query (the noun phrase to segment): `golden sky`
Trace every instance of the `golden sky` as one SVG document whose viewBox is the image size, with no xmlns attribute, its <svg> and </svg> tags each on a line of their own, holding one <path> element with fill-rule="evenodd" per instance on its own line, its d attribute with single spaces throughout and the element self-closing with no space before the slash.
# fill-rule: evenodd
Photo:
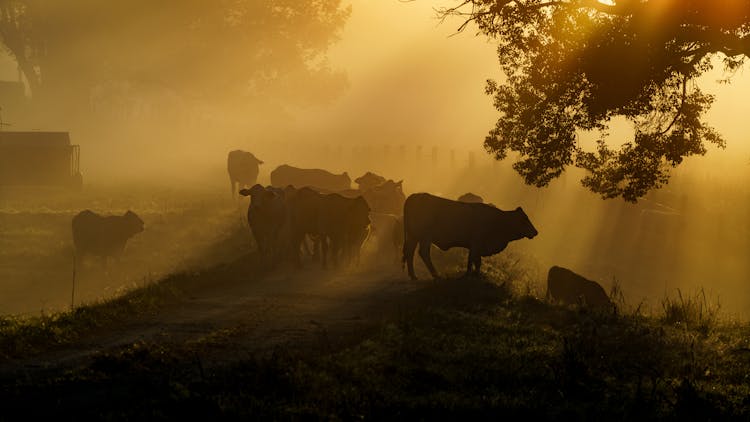
<svg viewBox="0 0 750 422">
<path fill-rule="evenodd" d="M 475 36 L 475 28 L 470 27 L 462 33 L 454 34 L 461 21 L 453 18 L 439 24 L 434 8 L 457 3 L 453 1 L 351 0 L 352 14 L 343 31 L 341 39 L 329 52 L 331 66 L 346 71 L 349 81 L 349 90 L 332 104 L 312 109 L 298 110 L 298 126 L 332 136 L 343 136 L 354 141 L 371 142 L 376 138 L 396 143 L 415 139 L 397 139 L 420 137 L 427 144 L 480 146 L 484 136 L 494 123 L 496 114 L 489 98 L 483 93 L 484 81 L 489 78 L 500 78 L 494 45 L 483 36 Z M 699 81 L 701 87 L 718 96 L 708 119 L 725 137 L 728 143 L 727 155 L 747 154 L 750 149 L 750 132 L 747 121 L 750 86 L 749 67 L 740 70 L 728 86 L 714 83 L 724 75 L 720 65 Z M 16 66 L 9 57 L 0 54 L 0 80 L 17 80 Z"/>
</svg>

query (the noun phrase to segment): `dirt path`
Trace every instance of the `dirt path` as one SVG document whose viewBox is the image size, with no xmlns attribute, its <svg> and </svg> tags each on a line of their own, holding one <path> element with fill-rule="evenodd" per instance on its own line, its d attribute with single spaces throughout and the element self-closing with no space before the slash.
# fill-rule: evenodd
<svg viewBox="0 0 750 422">
<path fill-rule="evenodd" d="M 367 329 L 398 308 L 398 299 L 428 281 L 410 282 L 396 265 L 347 270 L 323 270 L 312 264 L 303 270 L 282 269 L 260 276 L 252 274 L 252 267 L 242 263 L 236 263 L 196 275 L 200 281 L 187 290 L 187 299 L 165 307 L 153 315 L 136 316 L 126 323 L 88 335 L 74 345 L 29 359 L 17 360 L 0 365 L 0 372 L 23 370 L 49 370 L 76 365 L 89 359 L 98 353 L 110 351 L 138 342 L 154 343 L 175 346 L 198 345 L 206 366 L 248 357 L 266 355 L 281 347 L 302 347 L 306 344 L 337 344 L 349 334 Z"/>
</svg>

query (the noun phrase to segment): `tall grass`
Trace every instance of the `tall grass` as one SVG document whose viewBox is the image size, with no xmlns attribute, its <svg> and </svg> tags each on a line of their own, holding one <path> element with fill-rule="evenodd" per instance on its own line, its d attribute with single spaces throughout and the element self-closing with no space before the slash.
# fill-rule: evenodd
<svg viewBox="0 0 750 422">
<path fill-rule="evenodd" d="M 700 288 L 694 294 L 684 295 L 681 290 L 677 288 L 677 297 L 672 297 L 666 296 L 662 298 L 661 303 L 663 314 L 661 318 L 664 322 L 675 325 L 684 325 L 686 328 L 695 329 L 706 336 L 717 324 L 719 317 L 720 304 L 717 297 L 715 302 L 709 301 L 704 289 Z"/>
</svg>

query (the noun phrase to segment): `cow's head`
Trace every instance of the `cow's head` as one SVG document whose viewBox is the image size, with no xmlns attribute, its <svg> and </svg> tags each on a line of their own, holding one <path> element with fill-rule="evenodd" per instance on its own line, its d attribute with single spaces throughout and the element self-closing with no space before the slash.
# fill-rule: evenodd
<svg viewBox="0 0 750 422">
<path fill-rule="evenodd" d="M 528 217 L 520 206 L 513 210 L 517 217 L 517 229 L 519 230 L 519 234 L 526 238 L 531 239 L 538 235 L 538 231 L 536 229 L 533 225 Z"/>
<path fill-rule="evenodd" d="M 256 195 L 264 191 L 265 189 L 262 185 L 258 184 L 256 184 L 250 188 L 246 188 L 240 189 L 238 193 L 243 196 L 251 196 Z"/>
<path fill-rule="evenodd" d="M 127 223 L 127 227 L 132 234 L 141 233 L 144 229 L 144 223 L 142 219 L 135 213 L 129 210 L 123 215 L 124 219 Z"/>
<path fill-rule="evenodd" d="M 483 203 L 483 198 L 477 195 L 470 192 L 467 192 L 459 197 L 457 200 L 460 202 L 475 203 Z"/>
<path fill-rule="evenodd" d="M 368 171 L 363 175 L 355 179 L 355 183 L 359 184 L 361 189 L 368 189 L 372 187 L 376 186 L 386 181 L 387 180 L 383 177 Z"/>
</svg>

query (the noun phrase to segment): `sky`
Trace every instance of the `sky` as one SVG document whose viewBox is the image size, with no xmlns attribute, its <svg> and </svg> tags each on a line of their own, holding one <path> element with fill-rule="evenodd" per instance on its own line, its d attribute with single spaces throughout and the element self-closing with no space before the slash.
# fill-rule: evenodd
<svg viewBox="0 0 750 422">
<path fill-rule="evenodd" d="M 314 130 L 341 132 L 354 141 L 380 137 L 385 142 L 398 142 L 405 136 L 407 142 L 414 141 L 413 137 L 422 137 L 426 144 L 455 145 L 480 144 L 496 117 L 490 98 L 484 94 L 485 80 L 501 77 L 493 44 L 469 30 L 456 34 L 460 21 L 451 20 L 440 23 L 434 8 L 451 2 L 380 0 L 359 0 L 351 2 L 352 13 L 339 42 L 329 52 L 332 67 L 345 70 L 349 80 L 349 90 L 332 105 L 312 112 L 308 110 L 299 114 L 301 125 Z"/>
<path fill-rule="evenodd" d="M 420 142 L 430 145 L 460 146 L 479 149 L 485 135 L 494 123 L 496 116 L 490 97 L 483 93 L 486 79 L 502 79 L 493 43 L 470 26 L 463 33 L 455 33 L 461 21 L 455 17 L 439 22 L 435 8 L 456 3 L 452 1 L 354 0 L 347 3 L 352 6 L 352 13 L 341 35 L 340 41 L 332 46 L 328 56 L 332 67 L 346 72 L 349 84 L 348 90 L 331 104 L 295 110 L 295 128 L 315 137 L 343 138 L 352 143 L 407 143 Z M 726 138 L 729 148 L 716 156 L 750 155 L 750 133 L 747 129 L 746 117 L 748 108 L 747 94 L 750 90 L 750 72 L 747 66 L 740 70 L 731 84 L 716 84 L 724 75 L 719 64 L 714 71 L 702 77 L 698 84 L 704 89 L 717 95 L 708 119 Z M 0 53 L 0 80 L 16 80 L 18 75 L 14 61 Z"/>
</svg>

